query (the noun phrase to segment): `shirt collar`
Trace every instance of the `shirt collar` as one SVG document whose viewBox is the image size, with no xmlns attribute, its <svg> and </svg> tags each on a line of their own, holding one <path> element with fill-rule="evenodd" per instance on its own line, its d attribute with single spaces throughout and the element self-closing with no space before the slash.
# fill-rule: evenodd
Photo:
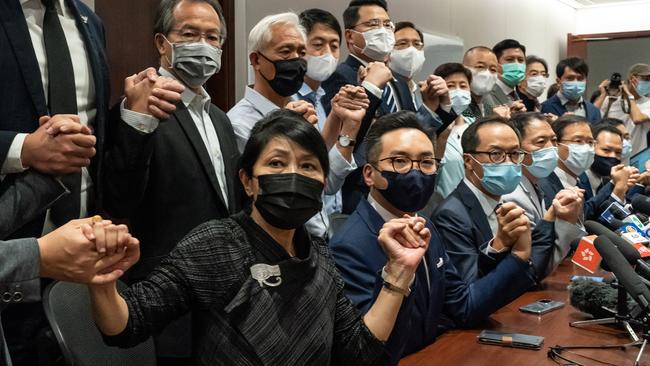
<svg viewBox="0 0 650 366">
<path fill-rule="evenodd" d="M 201 108 L 208 112 L 211 99 L 203 87 L 202 86 L 200 90 L 201 94 L 197 94 L 185 85 L 185 89 L 181 94 L 181 99 L 186 107 L 189 108 L 191 104 L 198 102 Z M 166 77 L 178 80 L 178 78 L 172 73 L 166 69 L 161 66 L 158 71 L 160 75 Z M 197 102 L 195 102 L 195 98 L 199 98 Z"/>
<path fill-rule="evenodd" d="M 40 0 L 20 0 L 20 4 L 22 8 L 26 5 L 32 7 L 37 7 L 41 9 L 45 9 L 45 7 Z M 57 8 L 57 12 L 61 15 L 63 15 L 63 9 L 65 9 L 65 0 L 57 0 L 58 7 Z"/>
<path fill-rule="evenodd" d="M 593 191 L 596 191 L 602 182 L 603 178 L 598 176 L 590 169 L 586 170 L 586 175 Z"/>
<path fill-rule="evenodd" d="M 575 178 L 565 171 L 559 167 L 556 167 L 554 171 L 560 180 L 564 188 L 573 187 L 577 185 L 577 178 Z"/>
<path fill-rule="evenodd" d="M 504 83 L 500 78 L 497 78 L 496 83 L 499 87 L 504 93 L 506 95 L 508 95 L 514 91 L 514 88 L 512 88 Z"/>
<path fill-rule="evenodd" d="M 466 178 L 463 178 L 464 183 L 466 184 L 478 200 L 486 216 L 488 217 L 494 213 L 497 206 L 498 206 L 499 202 L 486 195 L 477 188 L 471 181 Z"/>
<path fill-rule="evenodd" d="M 367 199 L 369 203 L 382 218 L 386 223 L 392 219 L 398 218 L 387 210 L 376 201 L 372 196 L 372 194 L 369 194 Z"/>
<path fill-rule="evenodd" d="M 561 90 L 560 89 L 557 93 L 557 95 L 560 101 L 563 106 L 570 102 L 570 100 L 566 97 L 563 94 Z M 582 95 L 577 102 L 578 105 L 581 106 L 583 100 Z"/>
<path fill-rule="evenodd" d="M 279 107 L 257 91 L 250 87 L 246 87 L 245 92 L 244 98 L 251 104 L 263 115 L 265 115 L 272 111 L 279 109 Z"/>
<path fill-rule="evenodd" d="M 350 53 L 350 56 L 353 57 L 359 61 L 362 65 L 366 67 L 368 66 L 368 62 L 367 62 L 363 60 L 357 56 L 353 54 Z"/>
<path fill-rule="evenodd" d="M 304 82 L 301 87 L 297 94 L 303 97 L 307 96 L 311 94 L 315 93 L 315 97 L 318 98 L 322 97 L 325 93 L 324 89 L 319 85 L 319 87 L 314 91 L 308 84 Z"/>
</svg>

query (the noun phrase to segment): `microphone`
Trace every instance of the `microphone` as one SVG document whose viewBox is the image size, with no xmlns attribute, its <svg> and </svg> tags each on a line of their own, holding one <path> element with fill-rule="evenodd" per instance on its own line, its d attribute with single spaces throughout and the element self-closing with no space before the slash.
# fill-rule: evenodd
<svg viewBox="0 0 650 366">
<path fill-rule="evenodd" d="M 640 194 L 638 194 L 633 197 L 631 201 L 632 207 L 633 208 L 635 212 L 641 213 L 647 216 L 650 216 L 650 197 L 645 196 Z"/>
<path fill-rule="evenodd" d="M 602 257 L 604 262 L 610 267 L 621 285 L 626 289 L 628 293 L 643 310 L 646 310 L 650 304 L 650 291 L 634 271 L 631 266 L 626 260 L 621 253 L 607 236 L 599 236 L 595 241 L 594 245 Z"/>
<path fill-rule="evenodd" d="M 620 220 L 624 223 L 630 224 L 639 232 L 643 234 L 645 233 L 643 229 L 645 224 L 641 221 L 638 217 L 627 210 L 627 209 L 616 202 L 614 202 L 609 206 L 609 210 L 614 217 Z"/>
<path fill-rule="evenodd" d="M 611 317 L 618 305 L 618 291 L 609 284 L 604 282 L 599 282 L 588 279 L 579 279 L 573 281 L 569 284 L 570 304 L 580 311 L 586 313 L 590 314 L 595 318 L 606 318 Z M 627 309 L 632 308 L 634 304 L 631 298 L 627 295 Z"/>
</svg>

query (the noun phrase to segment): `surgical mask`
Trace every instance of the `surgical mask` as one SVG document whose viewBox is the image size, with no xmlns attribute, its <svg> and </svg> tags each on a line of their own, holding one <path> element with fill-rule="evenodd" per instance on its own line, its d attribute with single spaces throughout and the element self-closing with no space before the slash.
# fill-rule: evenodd
<svg viewBox="0 0 650 366">
<path fill-rule="evenodd" d="M 221 62 L 222 50 L 204 42 L 182 43 L 171 43 L 165 38 L 172 48 L 171 60 L 167 60 L 178 78 L 182 80 L 187 85 L 194 88 L 202 86 L 209 78 L 220 70 Z"/>
<path fill-rule="evenodd" d="M 449 90 L 449 98 L 450 98 L 453 111 L 458 115 L 460 115 L 467 109 L 471 102 L 471 93 L 467 90 L 457 88 Z"/>
<path fill-rule="evenodd" d="M 499 196 L 505 195 L 513 192 L 521 180 L 521 165 L 512 163 L 481 163 L 472 156 L 475 161 L 483 167 L 483 178 L 480 178 L 481 184 L 485 190 L 494 195 Z M 474 171 L 474 175 L 478 178 L 478 176 Z"/>
<path fill-rule="evenodd" d="M 622 152 L 621 154 L 623 159 L 627 159 L 631 156 L 632 150 L 632 144 L 630 140 L 628 139 L 624 139 L 623 141 L 622 148 Z"/>
<path fill-rule="evenodd" d="M 530 166 L 526 166 L 527 171 L 537 178 L 544 178 L 548 176 L 553 172 L 557 165 L 558 157 L 558 151 L 557 147 L 549 147 L 534 151 L 531 153 L 533 162 Z"/>
<path fill-rule="evenodd" d="M 388 184 L 387 188 L 382 190 L 378 189 L 382 196 L 392 205 L 399 210 L 405 212 L 416 212 L 425 207 L 434 191 L 435 185 L 436 174 L 427 175 L 416 169 L 413 169 L 407 173 L 401 174 L 396 172 L 386 171 L 381 171 L 381 175 L 387 180 Z"/>
<path fill-rule="evenodd" d="M 407 78 L 411 78 L 415 74 L 421 70 L 425 60 L 424 52 L 413 47 L 407 47 L 409 48 L 398 50 L 392 50 L 390 57 L 390 68 L 395 72 Z"/>
<path fill-rule="evenodd" d="M 595 152 L 593 147 L 587 144 L 569 144 L 565 146 L 567 146 L 569 150 L 569 155 L 567 159 L 563 161 L 566 167 L 574 174 L 578 176 L 587 171 L 594 161 Z"/>
<path fill-rule="evenodd" d="M 331 53 L 327 53 L 319 56 L 314 56 L 308 55 L 304 57 L 307 61 L 307 68 L 306 75 L 310 78 L 314 80 L 322 82 L 328 79 L 335 71 L 337 67 L 338 61 Z"/>
<path fill-rule="evenodd" d="M 502 65 L 503 74 L 502 75 L 503 80 L 509 87 L 514 87 L 518 84 L 525 79 L 525 72 L 526 66 L 522 63 L 508 63 Z"/>
<path fill-rule="evenodd" d="M 269 81 L 263 74 L 262 76 L 269 84 L 270 87 L 279 95 L 283 97 L 288 97 L 298 92 L 302 86 L 307 69 L 307 61 L 303 58 L 271 60 L 260 52 L 257 53 L 274 65 L 275 71 L 275 77 Z"/>
<path fill-rule="evenodd" d="M 362 34 L 365 42 L 365 47 L 360 51 L 365 55 L 371 59 L 377 61 L 384 61 L 394 48 L 395 42 L 394 33 L 383 27 L 377 29 L 373 29 L 365 32 L 356 32 Z"/>
<path fill-rule="evenodd" d="M 471 90 L 475 95 L 482 96 L 490 93 L 494 86 L 497 80 L 496 75 L 488 70 L 476 71 L 478 70 L 471 68 L 472 74 Z"/>
<path fill-rule="evenodd" d="M 578 100 L 584 94 L 586 87 L 586 81 L 563 81 L 562 84 L 562 94 L 567 98 L 571 100 Z"/>
<path fill-rule="evenodd" d="M 639 95 L 644 96 L 650 94 L 650 81 L 646 81 L 640 80 L 637 85 L 636 90 Z"/>
<path fill-rule="evenodd" d="M 614 157 L 606 157 L 598 155 L 595 155 L 594 160 L 591 166 L 591 170 L 599 176 L 602 177 L 606 177 L 611 175 L 611 169 L 615 166 L 621 164 L 620 160 Z"/>
<path fill-rule="evenodd" d="M 270 174 L 258 176 L 259 191 L 254 204 L 257 209 L 266 222 L 279 229 L 295 229 L 303 225 L 312 217 L 321 210 L 322 206 L 321 196 L 323 192 L 324 184 L 316 180 L 296 173 L 288 173 L 284 174 Z"/>
<path fill-rule="evenodd" d="M 536 98 L 542 95 L 546 87 L 546 78 L 542 76 L 533 76 L 528 78 L 526 84 L 527 84 L 526 89 L 528 93 L 532 96 Z"/>
</svg>

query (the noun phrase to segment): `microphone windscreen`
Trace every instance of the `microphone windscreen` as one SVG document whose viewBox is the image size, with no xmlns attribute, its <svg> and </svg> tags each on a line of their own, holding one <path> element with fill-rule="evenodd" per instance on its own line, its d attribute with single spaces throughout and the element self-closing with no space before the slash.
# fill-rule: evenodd
<svg viewBox="0 0 650 366">
<path fill-rule="evenodd" d="M 618 279 L 619 283 L 623 285 L 633 299 L 644 309 L 648 307 L 650 299 L 650 291 L 641 280 L 627 261 L 608 237 L 603 235 L 598 237 L 594 243 L 596 249 Z"/>
<path fill-rule="evenodd" d="M 634 196 L 631 202 L 633 208 L 635 212 L 637 212 L 641 213 L 645 215 L 650 215 L 650 197 L 648 197 L 644 195 L 639 194 Z"/>
<path fill-rule="evenodd" d="M 625 219 L 628 216 L 626 212 L 620 207 L 616 204 L 612 204 L 609 208 L 610 211 L 615 218 L 621 220 Z"/>
<path fill-rule="evenodd" d="M 602 308 L 605 307 L 616 311 L 617 301 L 617 291 L 609 284 L 586 279 L 573 280 L 569 285 L 570 302 L 572 306 L 581 311 L 590 314 L 596 318 L 602 318 L 611 317 L 612 313 Z"/>
</svg>

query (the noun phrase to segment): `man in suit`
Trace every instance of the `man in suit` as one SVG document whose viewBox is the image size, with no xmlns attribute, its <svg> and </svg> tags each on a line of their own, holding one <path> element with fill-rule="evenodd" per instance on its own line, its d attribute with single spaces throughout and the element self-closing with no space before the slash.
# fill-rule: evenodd
<svg viewBox="0 0 650 366">
<path fill-rule="evenodd" d="M 150 75 L 140 81 L 134 76 L 127 78 L 125 84 L 126 99 L 113 109 L 105 153 L 104 191 L 107 211 L 115 217 L 128 219 L 135 235 L 142 241 L 142 258 L 129 272 L 127 282 L 143 279 L 175 246 L 191 229 L 208 220 L 228 217 L 241 209 L 240 189 L 237 178 L 237 161 L 239 157 L 234 133 L 227 115 L 211 103 L 210 97 L 202 86 L 221 66 L 221 48 L 226 36 L 225 23 L 220 5 L 217 0 L 189 1 L 161 1 L 156 19 L 154 40 L 160 56 L 159 76 Z M 157 340 L 158 356 L 172 358 L 171 363 L 182 363 L 177 358 L 190 357 L 190 317 L 185 317 L 172 325 Z M 172 101 L 167 118 L 153 112 L 158 110 L 150 105 L 151 96 Z"/>
<path fill-rule="evenodd" d="M 579 186 L 578 180 L 591 166 L 594 161 L 594 140 L 589 122 L 583 117 L 576 115 L 566 115 L 557 119 L 552 126 L 558 142 L 558 165 L 548 177 L 539 180 L 538 185 L 543 192 L 545 197 L 554 197 L 563 189 Z M 626 188 L 621 187 L 623 183 L 619 183 L 619 187 L 616 194 L 613 193 L 615 187 L 613 181 L 608 181 L 596 192 L 585 190 L 584 194 L 583 215 L 583 220 L 595 220 L 600 216 L 603 203 L 615 200 L 620 200 L 619 193 L 624 200 Z M 616 169 L 616 181 L 627 183 L 630 173 L 630 169 Z M 545 202 L 548 209 L 553 202 Z"/>
<path fill-rule="evenodd" d="M 556 73 L 557 77 L 556 82 L 560 86 L 560 90 L 552 97 L 546 100 L 541 106 L 541 113 L 551 113 L 557 116 L 561 116 L 568 112 L 580 116 L 585 117 L 588 122 L 594 124 L 598 123 L 601 117 L 600 110 L 590 102 L 584 99 L 587 78 L 589 71 L 588 65 L 581 58 L 575 57 L 570 57 L 559 62 L 556 68 Z"/>
<path fill-rule="evenodd" d="M 394 25 L 389 16 L 386 0 L 352 0 L 343 14 L 346 44 L 350 54 L 346 60 L 338 66 L 334 74 L 321 85 L 325 91 L 324 102 L 325 111 L 329 113 L 331 107 L 328 102 L 333 98 L 342 86 L 350 84 L 363 86 L 370 100 L 369 106 L 360 127 L 354 150 L 355 161 L 359 164 L 364 164 L 363 144 L 364 137 L 371 123 L 376 117 L 410 107 L 415 110 L 411 97 L 400 99 L 396 80 L 386 63 L 395 44 Z M 432 76 L 420 87 L 427 92 L 423 94 L 423 102 L 442 119 L 443 125 L 451 122 L 455 117 L 447 112 L 451 111 L 444 80 Z M 348 176 L 342 189 L 343 199 L 343 213 L 352 213 L 361 197 L 365 197 L 368 190 L 362 179 L 361 167 Z M 409 91 L 408 87 L 402 90 Z"/>
<path fill-rule="evenodd" d="M 513 191 L 521 180 L 521 163 L 525 154 L 520 148 L 519 135 L 506 120 L 500 117 L 488 117 L 477 121 L 466 129 L 461 140 L 465 171 L 465 177 L 451 194 L 437 207 L 432 216 L 433 223 L 447 245 L 447 253 L 464 280 L 471 283 L 489 274 L 527 230 L 529 222 L 523 209 L 511 202 L 502 203 L 502 196 Z M 553 242 L 553 222 L 544 220 L 537 224 L 532 233 L 532 263 L 537 277 L 540 281 L 548 263 Z"/>
<path fill-rule="evenodd" d="M 330 243 L 332 254 L 345 282 L 345 293 L 362 313 L 366 313 L 374 302 L 382 286 L 386 286 L 382 269 L 386 259 L 376 239 L 377 233 L 385 222 L 395 217 L 414 216 L 426 203 L 433 190 L 436 168 L 432 136 L 422 128 L 414 112 L 402 111 L 395 114 L 379 117 L 367 134 L 367 163 L 363 169 L 364 180 L 370 187 L 368 198 L 360 201 L 356 209 Z M 528 262 L 530 254 L 530 232 L 527 222 L 523 222 L 521 234 L 513 245 L 512 251 L 490 274 L 470 286 L 462 280 L 445 251 L 446 241 L 438 235 L 432 223 L 427 219 L 427 226 L 432 234 L 428 249 L 416 272 L 407 297 L 401 308 L 386 348 L 390 355 L 389 364 L 395 365 L 402 357 L 418 351 L 433 342 L 443 329 L 451 327 L 472 327 L 483 321 L 493 312 L 521 294 L 534 283 L 534 276 Z"/>
<path fill-rule="evenodd" d="M 499 66 L 499 74 L 493 89 L 483 99 L 485 110 L 490 111 L 499 106 L 508 106 L 512 115 L 513 114 L 526 111 L 526 107 L 520 99 L 518 89 L 518 84 L 525 79 L 526 47 L 515 40 L 511 39 L 505 39 L 495 45 L 492 50 L 496 56 Z"/>
<path fill-rule="evenodd" d="M 555 231 L 555 244 L 550 248 L 552 255 L 547 267 L 543 273 L 544 277 L 550 274 L 567 255 L 573 242 L 586 234 L 579 221 L 581 215 L 583 199 L 583 190 L 572 187 L 568 189 L 562 189 L 556 196 L 548 197 L 544 196 L 538 185 L 539 179 L 544 178 L 551 174 L 557 165 L 558 158 L 557 147 L 557 139 L 550 125 L 542 114 L 534 112 L 527 112 L 516 115 L 510 121 L 521 137 L 521 146 L 526 155 L 522 163 L 522 176 L 521 181 L 512 193 L 502 196 L 503 202 L 512 202 L 523 208 L 533 227 L 543 220 L 553 222 Z M 552 202 L 548 210 L 545 204 L 546 200 Z"/>
</svg>

